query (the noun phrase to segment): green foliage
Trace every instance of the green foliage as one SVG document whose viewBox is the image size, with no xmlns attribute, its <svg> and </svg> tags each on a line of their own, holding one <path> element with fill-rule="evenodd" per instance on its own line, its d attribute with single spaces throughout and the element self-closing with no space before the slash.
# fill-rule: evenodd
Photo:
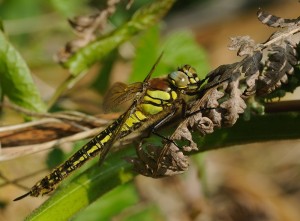
<svg viewBox="0 0 300 221">
<path fill-rule="evenodd" d="M 274 114 L 259 116 L 252 116 L 250 121 L 240 119 L 233 127 L 216 130 L 213 134 L 209 134 L 204 137 L 195 136 L 197 144 L 201 147 L 200 152 L 219 148 L 229 146 L 241 144 L 259 142 L 275 140 L 288 139 L 295 139 L 299 138 L 299 132 L 300 114 L 296 112 L 297 113 L 279 114 Z"/>
<path fill-rule="evenodd" d="M 19 53 L 10 43 L 2 32 L 0 32 L 0 74 L 1 78 L 0 85 L 2 94 L 7 96 L 14 103 L 29 110 L 40 112 L 45 112 L 45 106 L 35 85 L 32 79 L 30 71 L 26 63 L 23 59 Z"/>
<path fill-rule="evenodd" d="M 64 0 L 51 0 L 50 2 L 55 9 L 66 17 L 70 18 L 71 17 L 76 16 L 82 9 L 86 8 L 87 2 L 87 0 L 82 1 Z"/>
<path fill-rule="evenodd" d="M 47 156 L 46 163 L 48 168 L 52 169 L 53 168 L 57 166 L 61 163 L 63 162 L 64 158 L 64 151 L 63 153 L 62 149 L 58 148 L 53 148 Z"/>
<path fill-rule="evenodd" d="M 139 40 L 137 47 L 136 57 L 133 64 L 133 70 L 129 80 L 129 82 L 134 82 L 141 81 L 145 75 L 144 73 L 148 73 L 152 66 L 154 62 L 162 51 L 164 53 L 161 61 L 158 65 L 153 75 L 154 77 L 159 76 L 165 75 L 171 71 L 175 70 L 179 66 L 186 64 L 189 64 L 195 68 L 199 74 L 200 77 L 204 77 L 209 69 L 208 61 L 206 55 L 205 51 L 197 43 L 194 38 L 192 33 L 188 31 L 178 31 L 173 33 L 166 37 L 162 43 L 159 42 L 159 28 L 156 26 L 145 33 Z"/>
<path fill-rule="evenodd" d="M 121 220 L 128 221 L 137 221 L 135 220 L 144 221 L 151 221 L 155 220 L 156 221 L 164 220 L 166 219 L 162 216 L 161 212 L 157 206 L 153 205 L 147 205 L 147 207 L 134 210 L 134 213 L 130 214 L 130 216 L 125 217 Z"/>
<path fill-rule="evenodd" d="M 157 0 L 150 4 L 143 7 L 135 12 L 130 21 L 129 21 L 111 33 L 105 36 L 102 36 L 79 50 L 66 61 L 62 65 L 69 70 L 71 75 L 66 82 L 60 86 L 49 102 L 48 106 L 51 107 L 56 100 L 61 94 L 64 91 L 81 78 L 86 74 L 86 72 L 92 65 L 101 60 L 122 43 L 129 39 L 133 36 L 146 29 L 156 24 L 168 11 L 175 1 L 173 0 L 167 0 L 161 1 Z"/>
<path fill-rule="evenodd" d="M 71 74 L 75 77 L 88 69 L 92 65 L 96 62 L 100 60 L 116 47 L 127 40 L 134 35 L 147 28 L 150 27 L 160 20 L 170 8 L 174 2 L 174 0 L 167 0 L 163 1 L 157 1 L 138 10 L 132 17 L 132 19 L 117 29 L 112 33 L 106 36 L 100 38 L 92 42 L 85 47 L 81 49 L 70 58 L 64 65 L 69 70 Z"/>
<path fill-rule="evenodd" d="M 147 31 L 142 35 L 140 37 L 136 45 L 136 56 L 133 62 L 133 69 L 130 76 L 129 81 L 129 83 L 138 82 L 138 81 L 142 81 L 152 67 L 154 63 L 157 59 L 162 51 L 159 52 L 159 27 L 156 25 Z M 163 64 L 162 61 L 165 57 L 164 55 L 161 61 L 158 65 L 157 68 L 153 74 L 159 73 L 159 68 L 161 68 Z"/>
<path fill-rule="evenodd" d="M 100 71 L 100 73 L 98 73 L 97 77 L 94 81 L 92 85 L 93 88 L 101 94 L 103 95 L 107 90 L 109 86 L 110 73 L 111 73 L 114 63 L 115 65 L 116 57 L 116 53 L 114 50 L 110 55 L 105 58 L 104 59 L 102 63 L 102 67 Z"/>
<path fill-rule="evenodd" d="M 189 64 L 194 67 L 197 71 L 199 77 L 204 78 L 207 73 L 208 73 L 209 69 L 208 61 L 207 56 L 205 51 L 196 41 L 193 34 L 187 30 L 178 31 L 173 33 L 166 38 L 162 46 L 166 51 L 166 59 L 165 61 L 168 65 L 173 63 L 175 67 L 181 65 Z M 174 71 L 174 66 L 173 68 Z"/>
<path fill-rule="evenodd" d="M 131 182 L 121 185 L 104 195 L 98 200 L 93 203 L 88 207 L 82 211 L 76 216 L 76 215 L 70 220 L 75 221 L 79 221 L 83 220 L 87 221 L 102 220 L 111 220 L 116 219 L 124 221 L 129 221 L 140 220 L 138 221 L 164 220 L 159 209 L 155 205 L 144 204 L 144 205 L 140 202 L 139 196 L 137 192 L 133 183 Z"/>
<path fill-rule="evenodd" d="M 11 0 L 7 1 L 3 1 L 1 2 L 0 13 L 2 17 L 2 18 L 9 19 L 14 19 L 22 17 L 31 17 L 31 16 L 39 14 L 43 7 L 43 2 L 39 0 L 29 0 L 31 1 L 25 0 Z"/>
<path fill-rule="evenodd" d="M 111 220 L 114 216 L 118 216 L 124 209 L 131 207 L 137 204 L 139 200 L 139 197 L 132 183 L 128 183 L 118 187 L 104 195 L 101 199 L 93 203 L 88 207 L 72 219 L 74 221 L 79 221 L 83 220 L 87 221 L 100 220 Z"/>
<path fill-rule="evenodd" d="M 2 20 L 0 20 L 0 31 L 3 32 L 4 32 L 4 28 Z"/>
<path fill-rule="evenodd" d="M 133 174 L 131 166 L 126 161 L 122 160 L 122 156 L 133 156 L 134 152 L 132 148 L 126 150 L 120 151 L 114 154 L 113 157 L 109 157 L 100 168 L 97 163 L 79 175 L 73 178 L 71 182 L 63 188 L 57 191 L 43 204 L 29 216 L 26 220 L 37 220 L 41 221 L 54 220 L 67 220 L 76 213 L 87 206 L 112 189 L 122 184 L 127 182 L 133 178 Z"/>
</svg>

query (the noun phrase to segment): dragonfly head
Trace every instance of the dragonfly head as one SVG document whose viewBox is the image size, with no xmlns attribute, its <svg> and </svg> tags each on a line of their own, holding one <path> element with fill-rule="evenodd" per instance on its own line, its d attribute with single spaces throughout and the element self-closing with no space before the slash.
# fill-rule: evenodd
<svg viewBox="0 0 300 221">
<path fill-rule="evenodd" d="M 188 93 L 192 93 L 198 91 L 200 86 L 201 86 L 201 82 L 200 79 L 199 79 L 195 69 L 189 65 L 184 65 L 184 66 L 173 72 L 168 75 L 168 78 L 171 84 L 175 87 L 179 89 L 180 89 L 188 94 Z"/>
</svg>

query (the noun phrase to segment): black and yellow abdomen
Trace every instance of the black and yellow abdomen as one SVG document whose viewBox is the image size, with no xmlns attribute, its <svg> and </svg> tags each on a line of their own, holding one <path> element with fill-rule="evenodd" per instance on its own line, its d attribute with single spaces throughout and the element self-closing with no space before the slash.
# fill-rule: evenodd
<svg viewBox="0 0 300 221">
<path fill-rule="evenodd" d="M 80 167 L 89 160 L 94 157 L 100 154 L 104 149 L 106 144 L 111 138 L 113 132 L 119 125 L 120 117 L 103 131 L 96 136 L 86 144 L 66 161 L 62 164 L 53 170 L 51 173 L 35 184 L 27 195 L 36 196 L 43 195 L 49 193 L 55 189 L 58 183 L 59 183 L 69 175 L 75 170 Z M 18 200 L 26 196 L 24 195 L 14 200 Z"/>
</svg>

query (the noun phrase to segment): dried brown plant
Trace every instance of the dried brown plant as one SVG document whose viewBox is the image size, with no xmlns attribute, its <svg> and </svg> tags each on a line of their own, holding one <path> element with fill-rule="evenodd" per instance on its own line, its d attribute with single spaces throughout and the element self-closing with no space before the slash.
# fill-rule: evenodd
<svg viewBox="0 0 300 221">
<path fill-rule="evenodd" d="M 184 140 L 188 144 L 180 148 L 173 142 L 163 140 L 164 148 L 151 146 L 144 150 L 141 146 L 137 150 L 139 157 L 130 160 L 136 170 L 143 175 L 154 177 L 160 177 L 172 175 L 180 173 L 188 169 L 188 160 L 186 153 L 192 151 L 201 151 L 201 147 L 198 147 L 196 142 L 193 141 L 192 131 L 198 131 L 201 136 L 212 133 L 217 128 L 234 126 L 240 115 L 244 113 L 247 107 L 247 100 L 252 97 L 261 97 L 270 94 L 284 84 L 287 85 L 291 77 L 293 77 L 296 65 L 299 65 L 299 42 L 293 42 L 291 37 L 300 32 L 300 16 L 296 19 L 284 19 L 271 15 L 259 10 L 257 15 L 259 20 L 267 26 L 280 28 L 280 30 L 274 33 L 265 43 L 257 44 L 248 36 L 240 36 L 232 38 L 229 47 L 230 50 L 236 50 L 238 56 L 245 56 L 240 62 L 223 65 L 212 71 L 207 76 L 207 84 L 203 86 L 199 94 L 198 98 L 189 104 L 188 112 L 188 117 L 183 120 L 169 139 L 173 141 Z M 267 55 L 264 59 L 264 51 L 267 51 Z"/>
</svg>

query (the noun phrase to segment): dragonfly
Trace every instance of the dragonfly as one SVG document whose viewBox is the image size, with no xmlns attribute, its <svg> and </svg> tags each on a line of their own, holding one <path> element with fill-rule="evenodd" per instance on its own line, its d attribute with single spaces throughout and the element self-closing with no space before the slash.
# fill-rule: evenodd
<svg viewBox="0 0 300 221">
<path fill-rule="evenodd" d="M 121 102 L 128 101 L 133 98 L 131 105 L 124 113 L 104 130 L 94 137 L 79 150 L 63 163 L 54 169 L 46 176 L 39 181 L 26 193 L 14 199 L 15 202 L 29 196 L 37 197 L 50 193 L 55 190 L 59 183 L 60 183 L 74 171 L 79 168 L 89 160 L 99 155 L 99 165 L 103 162 L 111 149 L 115 141 L 121 139 L 134 132 L 140 131 L 142 132 L 147 130 L 164 138 L 156 132 L 157 129 L 170 120 L 179 112 L 183 113 L 189 99 L 198 93 L 205 79 L 201 80 L 199 79 L 195 69 L 189 65 L 185 65 L 170 73 L 167 77 L 159 78 L 150 78 L 160 60 L 162 55 L 161 54 L 146 77 L 143 82 L 138 82 L 128 85 L 124 83 L 117 83 L 111 87 L 105 102 L 108 109 Z"/>
</svg>

